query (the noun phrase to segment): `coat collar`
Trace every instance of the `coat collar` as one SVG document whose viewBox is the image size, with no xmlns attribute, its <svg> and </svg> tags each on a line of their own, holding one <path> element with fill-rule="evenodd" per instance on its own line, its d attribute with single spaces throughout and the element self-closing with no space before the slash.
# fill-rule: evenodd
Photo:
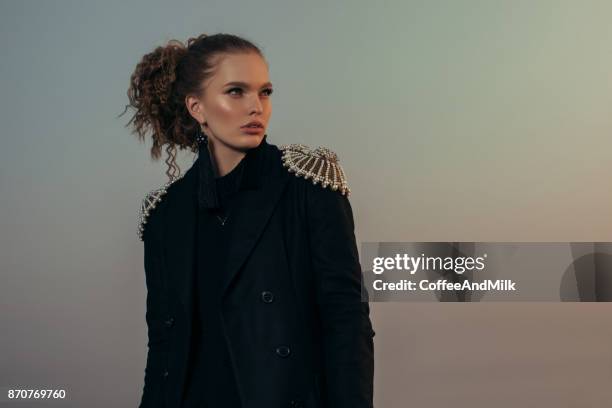
<svg viewBox="0 0 612 408">
<path fill-rule="evenodd" d="M 232 237 L 228 249 L 226 269 L 223 273 L 222 296 L 226 295 L 231 282 L 236 278 L 263 232 L 291 176 L 282 165 L 282 152 L 274 145 L 268 144 L 265 137 L 259 146 L 247 152 L 243 176 L 240 183 L 243 193 L 232 213 L 233 221 L 229 225 Z M 177 187 L 173 208 L 166 212 L 163 242 L 164 246 L 164 265 L 168 279 L 168 287 L 176 292 L 189 317 L 193 311 L 194 270 L 198 250 L 196 246 L 199 217 L 199 205 L 198 196 L 201 181 L 210 182 L 210 173 L 204 173 L 202 180 L 199 170 L 200 163 L 196 162 L 185 174 L 181 185 Z"/>
<path fill-rule="evenodd" d="M 196 162 L 198 177 L 198 187 L 194 192 L 198 198 L 198 205 L 200 209 L 213 209 L 219 207 L 218 193 L 216 188 L 215 175 L 210 152 L 208 148 L 208 139 L 205 135 L 199 146 L 198 158 Z M 258 146 L 249 150 L 238 165 L 243 173 L 240 179 L 239 190 L 261 189 L 262 184 L 262 178 L 263 166 L 266 152 L 269 147 L 266 134 L 264 137 Z"/>
</svg>

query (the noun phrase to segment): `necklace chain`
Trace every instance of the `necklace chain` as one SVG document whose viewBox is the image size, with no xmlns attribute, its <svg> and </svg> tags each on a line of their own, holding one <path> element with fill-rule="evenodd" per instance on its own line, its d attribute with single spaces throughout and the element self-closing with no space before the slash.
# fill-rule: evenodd
<svg viewBox="0 0 612 408">
<path fill-rule="evenodd" d="M 222 227 L 223 226 L 224 226 L 229 216 L 229 210 L 227 214 L 225 217 L 221 217 L 217 214 L 215 214 L 216 218 L 220 221 Z"/>
<path fill-rule="evenodd" d="M 222 226 L 225 225 L 226 219 L 227 221 L 228 216 L 227 216 L 223 218 L 219 217 L 221 216 L 216 215 L 217 219 L 219 219 L 219 222 L 220 220 Z"/>
</svg>

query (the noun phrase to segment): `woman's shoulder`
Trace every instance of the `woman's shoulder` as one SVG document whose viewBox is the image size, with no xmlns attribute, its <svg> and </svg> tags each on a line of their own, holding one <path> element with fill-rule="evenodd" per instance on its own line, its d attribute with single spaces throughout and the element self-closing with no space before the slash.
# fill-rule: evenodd
<svg viewBox="0 0 612 408">
<path fill-rule="evenodd" d="M 349 200 L 350 190 L 344 169 L 340 166 L 338 155 L 328 147 L 320 146 L 314 149 L 304 144 L 286 144 L 278 147 L 282 154 L 282 165 L 288 173 L 292 174 L 291 178 L 295 186 L 296 198 L 311 224 L 321 226 L 326 225 L 327 227 L 335 225 L 347 229 L 354 228 L 352 210 Z"/>
<path fill-rule="evenodd" d="M 160 204 L 169 191 L 176 182 L 184 178 L 180 176 L 170 179 L 161 186 L 146 193 L 141 203 L 138 219 L 138 230 L 137 232 L 139 240 L 144 241 L 144 235 L 145 227 L 149 222 L 149 225 Z"/>
<path fill-rule="evenodd" d="M 317 189 L 322 189 L 336 191 L 342 195 L 347 197 L 351 194 L 345 172 L 341 165 L 337 154 L 329 148 L 323 146 L 319 146 L 315 149 L 303 144 L 283 144 L 278 146 L 281 153 L 281 159 L 283 167 L 290 173 L 300 180 L 307 181 Z"/>
</svg>

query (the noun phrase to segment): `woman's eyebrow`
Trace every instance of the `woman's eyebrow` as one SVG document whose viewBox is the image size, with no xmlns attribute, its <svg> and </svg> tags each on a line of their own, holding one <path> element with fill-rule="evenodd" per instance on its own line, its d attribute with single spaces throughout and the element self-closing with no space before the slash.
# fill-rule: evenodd
<svg viewBox="0 0 612 408">
<path fill-rule="evenodd" d="M 225 84 L 225 86 L 241 86 L 247 88 L 249 88 L 249 84 L 239 81 L 233 81 Z M 271 87 L 272 85 L 272 83 L 271 82 L 267 82 L 260 87 L 262 88 L 267 87 Z"/>
</svg>

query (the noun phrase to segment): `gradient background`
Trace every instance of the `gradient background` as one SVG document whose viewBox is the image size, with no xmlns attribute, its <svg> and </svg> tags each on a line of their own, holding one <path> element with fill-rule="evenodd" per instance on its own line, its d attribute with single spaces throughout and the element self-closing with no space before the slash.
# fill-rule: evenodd
<svg viewBox="0 0 612 408">
<path fill-rule="evenodd" d="M 172 38 L 183 40 L 201 33 L 229 32 L 247 37 L 260 45 L 270 64 L 270 76 L 275 88 L 269 142 L 324 145 L 337 152 L 348 176 L 359 241 L 612 241 L 611 137 L 612 127 L 612 1 L 475 1 L 471 0 L 302 2 L 274 1 L 27 1 L 0 1 L 0 79 L 2 138 L 0 153 L 0 299 L 2 334 L 0 338 L 0 388 L 66 388 L 71 401 L 51 406 L 98 407 L 136 406 L 141 395 L 146 353 L 145 290 L 142 243 L 136 238 L 137 214 L 143 194 L 165 182 L 165 164 L 148 159 L 149 142 L 142 144 L 124 128 L 129 116 L 117 117 L 123 110 L 130 75 L 141 56 Z M 376 407 L 609 407 L 612 400 L 612 306 L 605 303 L 523 303 L 519 304 L 382 303 L 372 304 L 376 354 L 375 403 Z M 181 155 L 183 172 L 192 164 L 192 155 Z"/>
</svg>

